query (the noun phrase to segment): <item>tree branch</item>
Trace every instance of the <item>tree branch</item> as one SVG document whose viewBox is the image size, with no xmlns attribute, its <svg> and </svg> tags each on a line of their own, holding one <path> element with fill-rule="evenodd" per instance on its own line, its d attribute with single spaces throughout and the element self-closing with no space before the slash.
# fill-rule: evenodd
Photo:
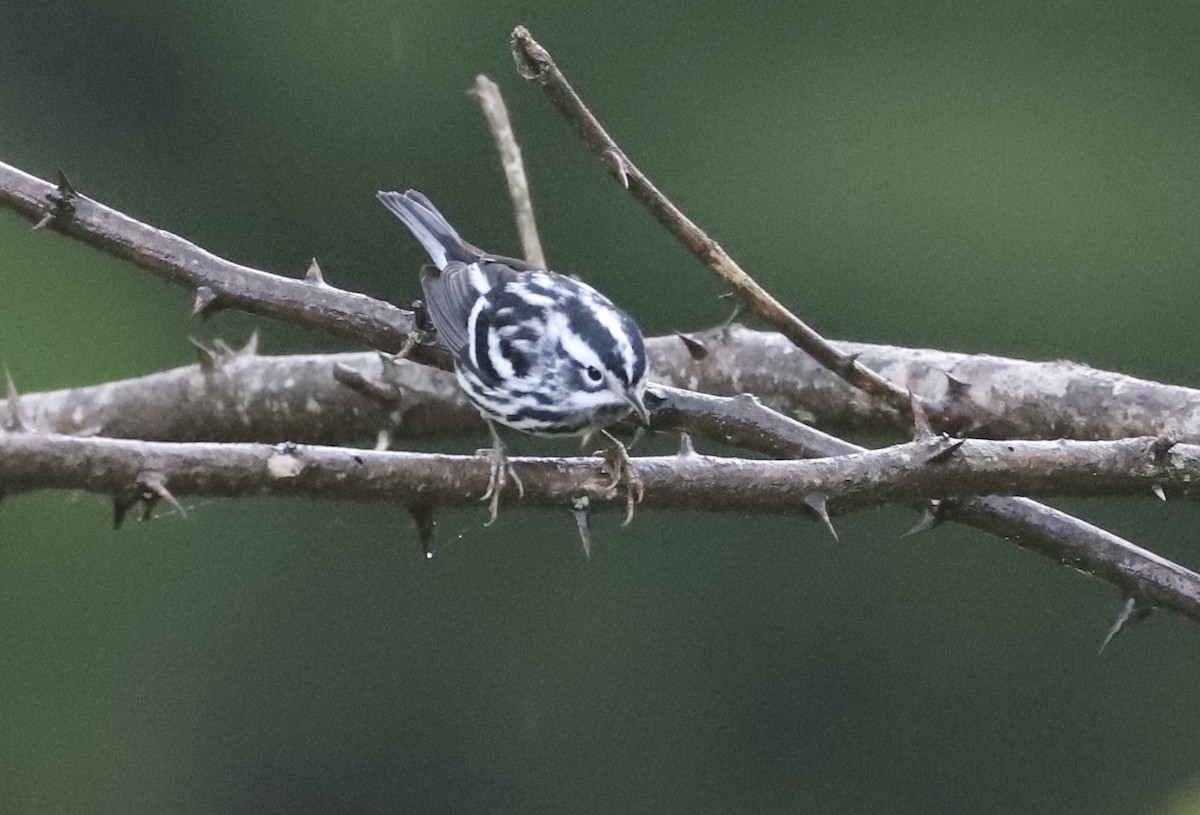
<svg viewBox="0 0 1200 815">
<path fill-rule="evenodd" d="M 1143 435 L 1170 435 L 1181 441 L 1200 442 L 1200 390 L 1141 379 L 1065 361 L 1035 362 L 994 356 L 837 341 L 836 346 L 899 385 L 945 408 L 943 415 L 950 431 L 991 438 L 1040 438 L 1111 439 Z M 657 380 L 712 394 L 752 393 L 777 410 L 827 429 L 893 433 L 900 424 L 897 413 L 837 378 L 779 334 L 755 331 L 735 325 L 689 335 L 687 343 L 676 337 L 653 338 L 646 344 Z"/>
<path fill-rule="evenodd" d="M 23 396 L 26 419 L 39 429 L 70 434 L 95 433 L 126 438 L 178 441 L 295 441 L 331 444 L 362 441 L 387 428 L 398 438 L 436 438 L 476 433 L 480 423 L 450 374 L 403 360 L 391 364 L 374 352 L 295 356 L 254 356 L 244 352 L 217 354 L 210 369 L 191 366 L 135 379 Z M 974 427 L 974 435 L 989 437 L 1107 439 L 1166 434 L 1182 442 L 1200 443 L 1200 392 L 1063 362 L 1039 363 L 985 356 L 852 343 L 839 344 L 915 392 L 941 394 L 958 382 L 969 391 L 959 420 Z M 778 335 L 734 326 L 693 335 L 690 342 L 702 344 L 702 356 L 674 335 L 647 341 L 656 382 L 718 395 L 752 393 L 773 410 L 827 427 L 881 433 L 892 429 L 893 414 L 830 374 Z M 399 402 L 348 391 L 334 376 L 337 366 L 352 369 L 399 394 Z M 705 433 L 684 425 L 682 412 L 665 419 L 666 404 L 655 409 L 659 424 L 720 440 L 720 430 Z M 795 454 L 748 446 L 776 456 Z M 0 416 L 8 408 L 0 399 Z"/>
<path fill-rule="evenodd" d="M 806 514 L 817 496 L 822 512 L 843 513 L 888 503 L 904 504 L 1030 485 L 1059 494 L 1099 495 L 1148 489 L 1150 484 L 1163 484 L 1179 495 L 1200 476 L 1200 447 L 1166 445 L 1154 438 L 1101 442 L 994 442 L 933 437 L 881 450 L 808 461 L 713 458 L 688 451 L 676 456 L 639 457 L 632 464 L 646 488 L 646 506 L 663 509 Z M 83 490 L 114 496 L 118 522 L 136 502 L 175 501 L 180 496 L 242 497 L 272 495 L 400 503 L 442 507 L 474 506 L 488 484 L 489 462 L 477 457 L 359 450 L 316 446 L 153 442 L 104 438 L 84 438 L 32 432 L 0 432 L 0 495 L 43 489 Z M 516 458 L 511 461 L 524 483 L 523 506 L 576 506 L 582 497 L 595 506 L 622 500 L 599 458 Z M 1138 547 L 1123 545 L 1113 552 L 1101 575 L 1142 598 L 1200 622 L 1200 576 Z"/>
<path fill-rule="evenodd" d="M 326 285 L 317 275 L 305 280 L 282 277 L 227 261 L 171 233 L 149 226 L 95 201 L 74 190 L 63 177 L 57 186 L 0 162 L 0 203 L 37 223 L 35 228 L 48 228 L 129 261 L 169 283 L 194 291 L 193 314 L 207 315 L 227 307 L 317 329 L 331 335 L 391 352 L 399 352 L 417 328 L 412 313 L 371 297 Z M 417 348 L 412 357 L 436 360 L 442 357 L 431 349 Z"/>
<path fill-rule="evenodd" d="M 883 448 L 806 461 L 702 456 L 689 449 L 677 455 L 636 457 L 630 461 L 647 488 L 646 505 L 656 508 L 784 514 L 805 514 L 805 498 L 817 492 L 826 498 L 830 514 L 843 514 L 885 504 L 908 504 L 1024 489 L 1044 495 L 1088 497 L 1147 493 L 1157 484 L 1174 496 L 1197 497 L 1192 485 L 1200 479 L 1200 445 L 1171 445 L 1153 437 L 1101 442 L 956 440 L 942 435 Z M 488 483 L 489 463 L 481 457 L 285 444 L 183 443 L 68 436 L 34 432 L 0 431 L 0 492 L 7 495 L 42 489 L 69 489 L 114 494 L 127 490 L 143 472 L 159 472 L 177 495 L 232 497 L 272 494 L 355 500 L 419 501 L 441 507 L 475 506 Z M 602 457 L 512 458 L 512 464 L 527 486 L 523 504 L 534 506 L 564 505 L 581 496 L 597 503 L 620 502 L 624 493 L 612 484 Z"/>
</svg>

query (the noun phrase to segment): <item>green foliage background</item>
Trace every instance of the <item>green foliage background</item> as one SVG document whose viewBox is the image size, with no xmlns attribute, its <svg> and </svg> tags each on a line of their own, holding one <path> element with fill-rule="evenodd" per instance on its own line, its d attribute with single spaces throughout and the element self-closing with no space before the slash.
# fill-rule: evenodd
<svg viewBox="0 0 1200 815">
<path fill-rule="evenodd" d="M 425 563 L 402 509 L 277 501 L 190 502 L 190 521 L 172 516 L 112 533 L 105 501 L 58 494 L 8 498 L 0 509 L 0 806 L 13 812 L 681 812 L 1144 813 L 1193 811 L 1200 765 L 1197 627 L 1159 615 L 1095 656 L 1118 601 L 1111 588 L 996 540 L 955 528 L 897 542 L 912 517 L 884 511 L 843 519 L 838 547 L 815 524 L 793 520 L 642 513 L 629 529 L 599 518 L 597 552 L 585 562 L 566 514 L 511 510 L 485 531 L 483 510 L 441 515 L 439 558 Z M 474 242 L 517 251 L 502 177 L 479 111 L 463 91 L 484 71 L 504 87 L 528 164 L 546 247 L 557 267 L 578 272 L 618 299 L 653 333 L 707 326 L 726 316 L 719 284 L 607 178 L 535 89 L 514 76 L 506 39 L 521 22 L 550 48 L 613 133 L 645 170 L 773 291 L 830 336 L 1078 362 L 1196 386 L 1199 39 L 1192 2 L 837 3 L 623 2 L 132 2 L 5 3 L 0 31 L 0 159 L 49 178 L 61 166 L 82 191 L 235 260 L 298 276 L 315 254 L 332 283 L 405 302 L 415 296 L 419 249 L 372 199 L 375 188 L 417 186 L 431 195 Z M 123 264 L 0 213 L 0 357 L 24 391 L 88 384 L 192 362 L 188 335 L 244 340 L 255 323 L 237 314 L 189 323 L 189 297 Z M 1064 507 L 1197 568 L 1195 506 L 1143 500 L 1064 503 Z M 288 327 L 264 324 L 266 352 L 334 349 L 338 344 Z"/>
</svg>

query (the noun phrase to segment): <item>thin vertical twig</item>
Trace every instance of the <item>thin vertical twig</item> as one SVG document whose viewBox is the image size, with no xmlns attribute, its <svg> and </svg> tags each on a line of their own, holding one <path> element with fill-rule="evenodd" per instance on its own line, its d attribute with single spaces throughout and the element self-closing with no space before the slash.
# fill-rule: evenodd
<svg viewBox="0 0 1200 815">
<path fill-rule="evenodd" d="M 531 264 L 546 269 L 545 256 L 541 246 L 533 210 L 529 186 L 520 149 L 513 131 L 505 102 L 497 84 L 480 73 L 470 91 L 480 104 L 497 147 L 513 204 L 515 219 L 523 250 L 524 259 Z"/>
</svg>

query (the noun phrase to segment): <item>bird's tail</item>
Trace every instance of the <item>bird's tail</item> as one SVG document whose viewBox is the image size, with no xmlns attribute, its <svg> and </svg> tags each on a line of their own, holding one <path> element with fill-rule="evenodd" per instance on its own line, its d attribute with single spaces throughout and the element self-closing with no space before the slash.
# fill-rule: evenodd
<svg viewBox="0 0 1200 815">
<path fill-rule="evenodd" d="M 425 195 L 418 191 L 410 189 L 402 193 L 393 191 L 377 191 L 377 199 L 409 229 L 421 244 L 438 269 L 443 269 L 449 261 L 473 262 L 479 258 L 481 253 L 477 248 L 463 240 L 456 231 Z"/>
</svg>

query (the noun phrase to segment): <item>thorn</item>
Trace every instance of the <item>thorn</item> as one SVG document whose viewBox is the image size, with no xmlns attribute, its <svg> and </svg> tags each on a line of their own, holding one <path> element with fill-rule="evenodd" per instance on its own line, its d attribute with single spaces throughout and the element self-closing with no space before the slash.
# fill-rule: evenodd
<svg viewBox="0 0 1200 815">
<path fill-rule="evenodd" d="M 77 192 L 71 183 L 63 170 L 60 167 L 57 172 L 58 178 L 57 182 L 58 194 L 65 199 L 70 199 L 77 196 Z"/>
<path fill-rule="evenodd" d="M 709 353 L 705 345 L 700 341 L 686 334 L 677 331 L 673 334 L 680 339 L 683 343 L 693 361 L 700 361 L 706 358 Z"/>
<path fill-rule="evenodd" d="M 435 555 L 433 544 L 436 527 L 436 522 L 432 506 L 425 503 L 416 503 L 408 506 L 408 510 L 415 523 L 424 556 L 428 559 L 432 559 Z"/>
<path fill-rule="evenodd" d="M 1119 609 L 1118 613 L 1105 638 L 1099 650 L 1100 655 L 1117 635 L 1121 633 L 1129 624 L 1143 620 L 1149 613 L 1151 609 L 1140 607 L 1133 596 L 1126 596 Z"/>
<path fill-rule="evenodd" d="M 385 428 L 380 430 L 377 435 L 376 441 L 373 449 L 381 452 L 386 451 L 390 448 L 392 440 L 390 430 Z"/>
<path fill-rule="evenodd" d="M 945 446 L 931 455 L 926 460 L 925 464 L 941 464 L 947 462 L 965 443 L 967 439 L 951 439 L 948 437 L 942 437 L 939 442 Z"/>
<path fill-rule="evenodd" d="M 625 158 L 615 149 L 609 148 L 604 155 L 605 159 L 616 173 L 619 183 L 627 190 L 631 187 L 627 170 L 628 164 Z"/>
<path fill-rule="evenodd" d="M 919 397 L 910 390 L 908 390 L 909 395 L 910 407 L 913 416 L 914 432 L 913 440 L 932 437 L 934 434 L 931 427 L 928 416 Z"/>
<path fill-rule="evenodd" d="M 22 415 L 20 395 L 15 385 L 10 372 L 6 366 L 5 370 L 8 416 L 2 426 L 4 430 L 12 432 L 22 432 L 29 429 L 26 424 Z"/>
<path fill-rule="evenodd" d="M 322 271 L 315 257 L 311 261 L 304 278 L 305 282 L 316 285 L 327 285 L 324 279 Z"/>
<path fill-rule="evenodd" d="M 260 339 L 260 333 L 258 328 L 255 328 L 244 346 L 234 354 L 237 356 L 244 357 L 253 357 L 258 355 Z"/>
<path fill-rule="evenodd" d="M 209 316 L 217 299 L 216 293 L 208 286 L 201 286 L 196 289 L 193 305 L 192 317 L 200 316 L 205 317 Z"/>
<path fill-rule="evenodd" d="M 201 371 L 205 374 L 211 374 L 218 370 L 220 366 L 220 358 L 218 352 L 209 348 L 195 338 L 189 337 L 189 341 L 197 350 Z"/>
<path fill-rule="evenodd" d="M 581 541 L 585 558 L 590 560 L 591 540 L 588 508 L 590 503 L 587 496 L 582 496 L 572 501 L 571 509 Z"/>
<path fill-rule="evenodd" d="M 840 359 L 836 362 L 836 367 L 841 374 L 848 375 L 854 372 L 862 352 L 854 352 L 842 354 Z"/>
<path fill-rule="evenodd" d="M 647 407 L 652 413 L 668 402 L 668 398 L 662 391 L 658 390 L 651 384 L 645 392 L 644 399 Z"/>
<path fill-rule="evenodd" d="M 953 376 L 947 372 L 942 371 L 947 381 L 947 396 L 951 402 L 956 402 L 963 401 L 971 385 L 968 383 Z"/>
<path fill-rule="evenodd" d="M 1159 498 L 1162 502 L 1167 502 L 1167 497 L 1161 484 L 1157 483 L 1152 485 L 1151 489 L 1155 496 Z"/>
<path fill-rule="evenodd" d="M 120 530 L 128 511 L 136 502 L 137 498 L 129 499 L 123 499 L 117 496 L 113 496 L 113 526 L 114 530 Z"/>
<path fill-rule="evenodd" d="M 1161 435 L 1154 440 L 1151 444 L 1150 452 L 1153 459 L 1157 464 L 1161 464 L 1165 463 L 1167 454 L 1172 448 L 1178 444 L 1178 439 L 1169 435 Z"/>
<path fill-rule="evenodd" d="M 942 522 L 941 503 L 940 499 L 932 499 L 924 505 L 921 518 L 910 529 L 899 536 L 902 539 L 931 530 Z"/>
<path fill-rule="evenodd" d="M 59 168 L 56 190 L 46 196 L 48 204 L 47 210 L 33 227 L 31 231 L 37 231 L 43 229 L 57 219 L 67 220 L 74 216 L 75 208 L 75 200 L 79 195 L 63 171 Z"/>
<path fill-rule="evenodd" d="M 188 516 L 184 508 L 167 488 L 165 476 L 161 473 L 156 471 L 150 471 L 139 477 L 139 482 L 144 488 L 176 509 L 185 520 Z M 146 513 L 147 518 L 153 502 L 149 501 Z"/>
<path fill-rule="evenodd" d="M 832 523 L 827 507 L 828 497 L 825 493 L 817 491 L 807 494 L 803 499 L 804 503 L 817 514 L 833 537 L 835 541 L 841 541 Z"/>
<path fill-rule="evenodd" d="M 692 438 L 687 432 L 680 432 L 680 449 L 678 453 L 679 457 L 687 457 L 696 455 Z"/>
</svg>

